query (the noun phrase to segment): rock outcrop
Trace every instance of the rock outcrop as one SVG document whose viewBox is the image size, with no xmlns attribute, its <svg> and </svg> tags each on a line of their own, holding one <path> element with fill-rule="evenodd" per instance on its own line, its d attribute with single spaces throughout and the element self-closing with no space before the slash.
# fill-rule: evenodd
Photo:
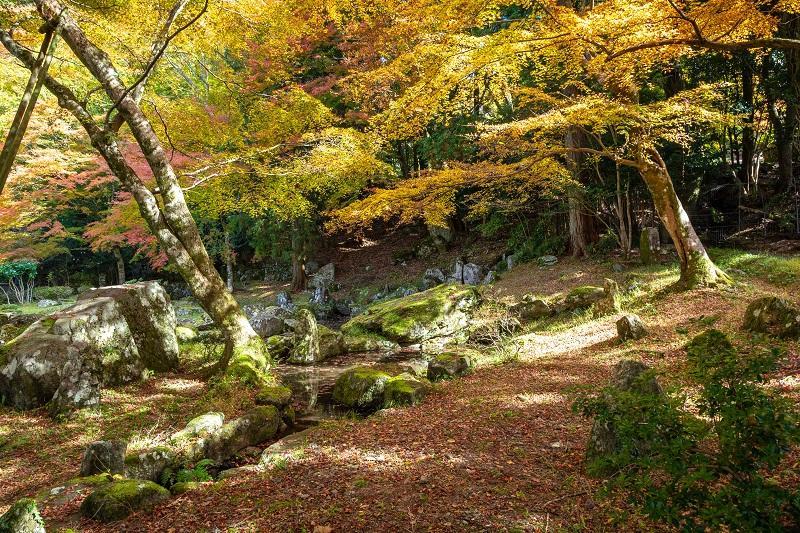
<svg viewBox="0 0 800 533">
<path fill-rule="evenodd" d="M 475 288 L 456 285 L 442 285 L 398 299 L 372 305 L 362 314 L 352 319 L 341 327 L 346 338 L 369 334 L 402 344 L 413 344 L 433 339 L 447 337 L 456 340 L 463 340 L 471 314 L 479 302 L 479 297 Z"/>
<path fill-rule="evenodd" d="M 387 382 L 391 379 L 390 375 L 383 371 L 369 367 L 358 367 L 347 370 L 336 381 L 333 392 L 333 400 L 343 406 L 362 411 L 369 411 L 374 410 L 382 406 L 384 389 Z"/>
<path fill-rule="evenodd" d="M 175 332 L 175 315 L 165 291 L 156 283 L 141 283 L 128 286 L 97 289 L 84 294 L 75 305 L 40 319 L 20 335 L 0 348 L 0 397 L 8 404 L 19 409 L 30 409 L 52 402 L 51 411 L 55 414 L 71 409 L 99 405 L 101 386 L 123 384 L 145 378 L 147 369 L 162 370 L 173 368 L 178 363 L 178 347 Z"/>
</svg>

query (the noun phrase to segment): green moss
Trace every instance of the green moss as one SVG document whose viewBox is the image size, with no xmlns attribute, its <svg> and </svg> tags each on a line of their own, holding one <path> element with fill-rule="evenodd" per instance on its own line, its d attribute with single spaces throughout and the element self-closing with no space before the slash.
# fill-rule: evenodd
<svg viewBox="0 0 800 533">
<path fill-rule="evenodd" d="M 225 377 L 247 385 L 259 387 L 268 385 L 273 381 L 268 372 L 270 360 L 266 345 L 259 339 L 255 339 L 246 344 L 238 345 L 233 348 L 233 353 L 225 373 Z"/>
<path fill-rule="evenodd" d="M 44 522 L 38 510 L 37 505 L 35 500 L 26 498 L 18 501 L 4 514 L 0 518 L 0 532 L 5 533 L 21 533 L 45 531 Z"/>
<path fill-rule="evenodd" d="M 56 319 L 52 317 L 49 317 L 42 319 L 42 323 L 47 332 L 48 333 L 52 333 L 52 329 L 56 322 Z"/>
<path fill-rule="evenodd" d="M 193 481 L 187 482 L 180 482 L 176 483 L 172 486 L 170 490 L 173 495 L 178 495 L 195 490 L 196 490 L 202 487 L 208 483 Z"/>
<path fill-rule="evenodd" d="M 81 506 L 81 512 L 83 516 L 104 522 L 111 522 L 119 520 L 138 510 L 150 508 L 159 502 L 168 498 L 170 494 L 165 488 L 151 481 L 139 480 L 120 480 L 101 486 L 85 499 Z"/>
<path fill-rule="evenodd" d="M 271 405 L 280 408 L 289 404 L 292 397 L 292 391 L 288 387 L 282 386 L 269 386 L 261 389 L 255 399 L 255 403 L 258 405 Z"/>
<path fill-rule="evenodd" d="M 396 342 L 413 342 L 424 340 L 426 330 L 457 309 L 469 307 L 478 301 L 479 297 L 476 288 L 456 285 L 441 285 L 428 290 L 398 299 L 377 303 L 369 307 L 365 313 L 354 318 L 341 327 L 344 335 L 359 336 L 368 333 L 378 334 Z"/>
<path fill-rule="evenodd" d="M 406 373 L 392 378 L 386 383 L 384 391 L 384 407 L 393 407 L 414 405 L 418 403 L 426 396 L 430 389 L 430 383 L 426 380 L 421 380 L 416 378 L 410 374 Z"/>
<path fill-rule="evenodd" d="M 345 372 L 338 378 L 334 387 L 333 396 L 334 401 L 347 407 L 364 410 L 371 409 L 377 407 L 382 403 L 384 386 L 391 376 L 382 371 L 367 367 L 356 367 Z"/>
<path fill-rule="evenodd" d="M 97 475 L 73 478 L 67 484 L 72 485 L 97 486 L 117 480 L 121 479 L 121 476 L 106 473 L 96 474 Z"/>
</svg>

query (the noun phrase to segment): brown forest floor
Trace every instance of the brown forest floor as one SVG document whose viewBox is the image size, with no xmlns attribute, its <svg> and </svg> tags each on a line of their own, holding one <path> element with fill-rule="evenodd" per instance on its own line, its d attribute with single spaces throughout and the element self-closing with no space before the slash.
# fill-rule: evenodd
<svg viewBox="0 0 800 533">
<path fill-rule="evenodd" d="M 639 358 L 661 370 L 665 381 L 679 379 L 684 354 L 682 345 L 711 324 L 732 334 L 741 346 L 750 342 L 739 330 L 746 304 L 761 293 L 775 293 L 797 301 L 797 284 L 775 285 L 753 277 L 730 289 L 678 293 L 662 290 L 637 309 L 652 331 L 644 341 L 619 345 L 615 339 L 614 316 L 533 330 L 522 337 L 520 361 L 484 368 L 466 378 L 437 385 L 433 394 L 415 408 L 389 410 L 363 420 L 330 421 L 312 431 L 302 455 L 268 472 L 229 480 L 171 499 L 151 512 L 137 514 L 109 527 L 85 520 L 78 526 L 81 531 L 439 531 L 546 531 L 551 530 L 642 531 L 655 529 L 620 498 L 609 500 L 596 497 L 599 481 L 587 477 L 581 463 L 591 423 L 571 411 L 576 393 L 605 383 L 614 364 L 621 358 Z M 91 439 L 136 427 L 157 433 L 178 425 L 197 410 L 203 386 L 189 377 L 174 376 L 113 392 L 103 418 L 84 428 L 49 422 L 44 413 L 0 413 L 0 438 L 24 440 L 6 453 L 0 445 L 0 501 L 5 503 L 77 474 L 81 450 Z M 600 281 L 612 272 L 608 265 L 563 261 L 552 270 L 524 264 L 497 283 L 499 294 L 516 297 L 525 292 L 546 294 Z M 772 381 L 796 400 L 800 399 L 798 345 L 790 342 L 784 368 Z M 792 456 L 785 481 L 798 484 L 796 453 Z"/>
</svg>

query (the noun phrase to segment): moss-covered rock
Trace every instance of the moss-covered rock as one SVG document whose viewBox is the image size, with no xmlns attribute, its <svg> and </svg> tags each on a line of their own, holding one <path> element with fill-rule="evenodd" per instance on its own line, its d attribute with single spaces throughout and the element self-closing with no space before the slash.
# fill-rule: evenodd
<svg viewBox="0 0 800 533">
<path fill-rule="evenodd" d="M 255 399 L 255 403 L 258 405 L 272 405 L 279 409 L 286 407 L 291 402 L 292 396 L 292 391 L 288 387 L 282 386 L 272 386 L 268 387 L 265 387 L 260 390 Z"/>
<path fill-rule="evenodd" d="M 280 361 L 288 358 L 294 346 L 294 338 L 292 334 L 285 334 L 283 335 L 277 335 L 269 337 L 265 342 L 268 353 L 273 360 Z"/>
<path fill-rule="evenodd" d="M 299 309 L 295 316 L 296 324 L 294 330 L 294 345 L 291 351 L 288 361 L 294 364 L 312 364 L 320 360 L 320 337 L 319 328 L 315 317 L 313 313 L 306 309 Z"/>
<path fill-rule="evenodd" d="M 278 433 L 280 422 L 280 415 L 278 409 L 271 405 L 257 407 L 249 411 L 242 416 L 225 424 L 217 431 L 206 439 L 203 456 L 219 463 L 231 457 L 245 447 L 259 444 L 272 438 Z"/>
<path fill-rule="evenodd" d="M 13 504 L 9 510 L 0 517 L 0 533 L 45 533 L 44 522 L 38 510 L 35 500 L 31 499 L 22 499 Z"/>
<path fill-rule="evenodd" d="M 426 379 L 421 379 L 414 376 L 409 373 L 403 373 L 388 380 L 385 385 L 384 392 L 384 407 L 393 407 L 415 405 L 422 401 L 431 389 L 430 382 Z"/>
<path fill-rule="evenodd" d="M 367 411 L 379 408 L 383 402 L 383 394 L 385 386 L 391 376 L 383 371 L 368 367 L 357 367 L 345 371 L 336 381 L 333 392 L 333 398 L 335 402 L 347 407 L 363 411 Z"/>
<path fill-rule="evenodd" d="M 344 341 L 342 333 L 333 330 L 323 325 L 318 325 L 319 343 L 319 360 L 323 361 L 329 358 L 340 355 L 344 350 Z"/>
<path fill-rule="evenodd" d="M 475 288 L 457 285 L 441 285 L 428 290 L 401 298 L 375 304 L 369 307 L 366 312 L 352 319 L 342 326 L 342 332 L 347 336 L 358 336 L 367 333 L 372 333 L 402 344 L 412 344 L 439 337 L 463 337 L 472 312 L 479 302 L 479 294 Z"/>
<path fill-rule="evenodd" d="M 355 334 L 352 333 L 343 335 L 343 352 L 350 353 L 385 352 L 390 353 L 395 352 L 400 350 L 400 346 L 397 342 L 391 341 L 375 334 Z"/>
<path fill-rule="evenodd" d="M 474 358 L 471 354 L 451 351 L 445 352 L 435 357 L 429 364 L 427 372 L 427 376 L 430 381 L 437 381 L 445 379 L 451 379 L 470 374 L 473 370 L 475 366 L 475 362 Z"/>
<path fill-rule="evenodd" d="M 117 481 L 101 486 L 86 498 L 80 508 L 81 514 L 85 517 L 103 522 L 112 522 L 120 520 L 137 511 L 148 509 L 169 498 L 170 492 L 163 487 L 149 480 L 130 479 Z"/>
<path fill-rule="evenodd" d="M 187 482 L 179 482 L 174 484 L 170 489 L 171 494 L 176 496 L 201 488 L 209 483 L 191 481 Z"/>
<path fill-rule="evenodd" d="M 220 412 L 209 412 L 194 418 L 188 422 L 184 428 L 170 436 L 170 443 L 180 449 L 190 446 L 190 443 L 200 437 L 205 437 L 214 433 L 222 427 L 226 416 Z"/>
<path fill-rule="evenodd" d="M 752 332 L 763 333 L 785 338 L 795 338 L 800 337 L 800 311 L 790 302 L 784 299 L 775 297 L 765 297 L 753 301 L 748 307 L 745 314 L 744 327 Z"/>
</svg>

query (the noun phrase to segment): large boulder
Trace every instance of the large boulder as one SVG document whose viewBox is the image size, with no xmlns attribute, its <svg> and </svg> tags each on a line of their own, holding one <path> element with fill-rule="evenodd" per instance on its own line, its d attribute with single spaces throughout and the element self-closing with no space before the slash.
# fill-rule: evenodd
<svg viewBox="0 0 800 533">
<path fill-rule="evenodd" d="M 477 285 L 481 284 L 484 275 L 484 271 L 482 267 L 473 263 L 464 263 L 460 260 L 457 260 L 454 265 L 452 274 L 448 278 L 449 281 L 466 285 Z"/>
<path fill-rule="evenodd" d="M 331 288 L 335 280 L 335 266 L 331 263 L 322 267 L 314 274 L 310 276 L 308 284 L 311 289 L 323 289 L 327 291 Z"/>
<path fill-rule="evenodd" d="M 369 367 L 357 367 L 345 371 L 336 381 L 333 392 L 333 400 L 340 405 L 362 411 L 369 411 L 379 408 L 383 403 L 383 394 L 386 383 L 391 379 L 390 375 L 381 370 Z"/>
<path fill-rule="evenodd" d="M 785 338 L 795 338 L 800 337 L 800 311 L 790 302 L 784 299 L 776 297 L 765 297 L 753 301 L 748 307 L 745 314 L 744 327 L 752 332 L 763 333 Z"/>
<path fill-rule="evenodd" d="M 103 522 L 112 522 L 120 520 L 137 511 L 150 509 L 170 497 L 169 491 L 163 487 L 149 480 L 133 479 L 115 481 L 102 485 L 85 499 L 80 508 L 81 513 L 84 517 Z"/>
<path fill-rule="evenodd" d="M 294 343 L 288 361 L 295 364 L 312 364 L 320 360 L 320 338 L 319 329 L 316 318 L 312 312 L 306 309 L 300 309 L 295 316 L 296 323 L 294 329 Z"/>
<path fill-rule="evenodd" d="M 35 499 L 22 499 L 13 504 L 9 510 L 0 517 L 0 533 L 45 533 L 44 522 L 38 510 Z"/>
<path fill-rule="evenodd" d="M 472 312 L 479 302 L 478 292 L 473 287 L 453 285 L 441 285 L 428 290 L 394 300 L 374 304 L 368 308 L 366 312 L 352 319 L 340 328 L 347 338 L 370 333 L 401 344 L 413 344 L 436 338 L 451 337 L 458 340 L 465 336 Z"/>
<path fill-rule="evenodd" d="M 57 392 L 59 403 L 66 406 L 71 402 L 78 408 L 95 405 L 99 402 L 99 386 L 122 384 L 141 379 L 145 376 L 145 368 L 127 321 L 116 301 L 108 297 L 81 301 L 69 308 L 55 313 L 36 322 L 21 335 L 3 346 L 0 352 L 0 396 L 7 403 L 19 409 L 35 408 L 53 400 Z"/>
<path fill-rule="evenodd" d="M 113 286 L 90 290 L 78 297 L 79 302 L 101 298 L 110 298 L 115 301 L 127 322 L 140 357 L 148 369 L 159 371 L 170 371 L 178 366 L 179 349 L 175 331 L 177 325 L 174 309 L 167 293 L 158 282 L 144 282 L 126 285 Z"/>
<path fill-rule="evenodd" d="M 125 464 L 124 471 L 126 477 L 134 479 L 143 479 L 153 481 L 159 481 L 163 472 L 166 468 L 174 465 L 177 457 L 176 451 L 166 446 L 160 446 L 149 450 L 145 450 L 135 453 L 129 453 L 125 459 Z"/>
</svg>

